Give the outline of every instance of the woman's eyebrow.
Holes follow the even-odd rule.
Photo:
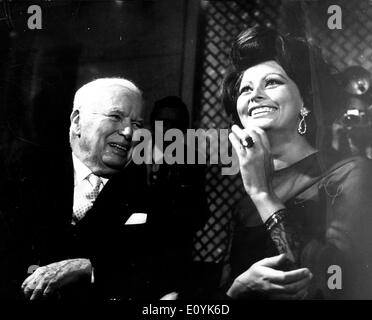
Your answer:
[[[270,73],[265,76],[265,80],[268,76],[275,75],[282,77],[280,78],[287,79],[287,78],[284,74],[278,73],[273,72],[275,73]]]
[[[266,78],[272,75],[275,75],[280,77],[286,80],[288,79],[285,75],[281,73],[271,72],[267,74],[260,79],[262,80],[266,80]],[[240,86],[241,88],[244,83],[244,86],[251,85],[252,85],[253,82],[250,80],[248,80],[243,83],[243,81],[241,81]]]
[[[247,80],[243,82],[243,77],[240,83],[239,88],[245,87],[248,86],[252,86],[252,81],[250,80],[247,81]]]

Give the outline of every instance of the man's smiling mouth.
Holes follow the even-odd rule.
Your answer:
[[[127,152],[129,150],[129,146],[125,146],[114,143],[109,143],[110,146],[120,151]]]

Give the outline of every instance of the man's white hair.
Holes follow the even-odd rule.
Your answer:
[[[84,106],[92,104],[99,99],[99,95],[103,90],[112,86],[121,86],[125,90],[127,90],[137,95],[140,99],[141,103],[143,103],[142,94],[141,90],[132,82],[128,80],[121,78],[100,78],[92,81],[82,86],[75,94],[73,105],[73,111],[78,110],[80,111]],[[69,133],[70,141],[71,145],[75,135],[72,133],[72,124],[71,122]]]
[[[112,86],[121,86],[125,89],[137,94],[142,98],[142,93],[138,87],[132,82],[123,78],[115,78],[102,78],[94,80],[84,85],[75,93],[73,105],[73,110],[79,110],[89,101],[95,99],[95,95],[103,89]]]

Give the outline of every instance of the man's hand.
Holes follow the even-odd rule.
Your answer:
[[[74,282],[83,277],[90,278],[92,271],[92,266],[90,260],[82,258],[72,259],[56,262],[36,269],[35,272],[26,279],[21,286],[26,298],[32,300],[43,298],[46,298],[60,288],[67,284]]]
[[[272,268],[279,265],[286,259],[284,254],[282,254],[277,256],[266,258],[255,263],[246,271],[237,277],[226,294],[232,298],[238,298],[249,292],[258,292],[267,294],[268,298],[273,299],[304,299],[307,294],[307,289],[312,276],[311,272],[306,268],[298,269],[286,272],[274,269]]]
[[[179,296],[178,292],[172,292],[170,293],[169,293],[165,295],[161,298],[159,299],[162,300],[177,300],[178,298],[178,294]]]

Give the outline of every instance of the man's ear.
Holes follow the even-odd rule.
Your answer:
[[[70,117],[71,125],[71,130],[75,135],[80,137],[80,111],[76,109],[74,110],[73,110]]]

